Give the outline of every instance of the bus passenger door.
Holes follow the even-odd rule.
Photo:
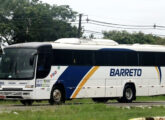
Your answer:
[[[51,83],[51,78],[48,76],[51,70],[52,62],[52,51],[51,46],[43,46],[39,48],[38,49],[38,59],[36,73],[36,81],[35,88],[36,86],[36,91],[35,95],[36,99],[49,99],[50,97],[50,93],[51,87],[50,89]]]

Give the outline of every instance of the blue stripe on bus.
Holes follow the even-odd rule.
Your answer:
[[[160,85],[162,81],[162,74],[160,66],[158,66],[158,68],[160,76]]]
[[[92,67],[93,66],[69,66],[61,75],[58,79],[56,83],[62,83],[64,85],[66,93],[66,98],[70,98],[72,94],[75,90],[78,85],[82,79]]]

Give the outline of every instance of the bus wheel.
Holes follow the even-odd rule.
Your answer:
[[[64,93],[62,91],[58,86],[54,87],[53,88],[51,94],[51,96],[49,102],[51,105],[57,104],[58,105],[64,103],[65,101]]]
[[[135,91],[134,87],[133,87],[130,85],[126,85],[123,93],[123,97],[118,99],[118,102],[125,103],[130,103],[134,100],[135,96]]]
[[[109,100],[106,98],[92,98],[93,101],[97,103],[105,103]]]
[[[31,106],[32,105],[34,101],[32,100],[20,100],[21,103],[26,106]]]

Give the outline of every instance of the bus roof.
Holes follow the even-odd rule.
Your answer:
[[[140,51],[150,51],[161,52],[165,52],[165,46],[161,45],[157,45],[143,44],[119,44],[116,42],[112,40],[102,39],[96,39],[88,40],[73,38],[63,38],[65,39],[60,39],[56,41],[53,44],[52,42],[52,47],[55,49],[71,49],[88,50],[100,50],[104,49],[106,50],[110,49],[108,50],[117,49],[123,50]]]
[[[51,43],[47,42],[29,42],[27,43],[23,43],[15,44],[5,47],[8,48],[36,48],[36,49],[43,46],[51,45]]]
[[[165,46],[161,45],[157,45],[141,44],[119,44],[116,42],[112,40],[100,39],[96,39],[88,40],[84,39],[70,38],[62,38],[64,39],[60,39],[54,42],[35,42],[23,43],[11,45],[5,48],[38,48],[42,46],[44,46],[51,45],[53,49],[66,49],[83,50],[100,50],[104,49],[108,50],[117,49],[123,50],[140,51],[146,51],[161,52],[165,52]]]

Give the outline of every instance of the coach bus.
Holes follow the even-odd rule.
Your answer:
[[[73,38],[65,38],[52,42],[37,42],[17,44],[6,47],[3,53],[0,68],[0,99],[9,100],[20,100],[23,105],[32,105],[33,101],[44,100],[48,100],[50,104],[60,104],[66,102],[64,101],[78,98],[92,98],[96,102],[105,102],[111,99],[116,99],[120,102],[128,103],[136,99],[136,96],[144,96],[165,95],[165,47],[160,45],[142,45],[138,44],[130,45],[121,45],[111,40],[85,40]]]

